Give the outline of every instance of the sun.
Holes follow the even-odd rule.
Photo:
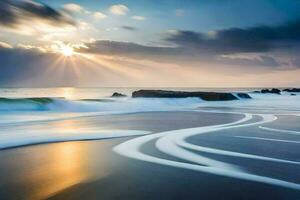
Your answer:
[[[74,49],[72,47],[68,46],[64,46],[62,47],[61,48],[61,53],[66,57],[70,57],[74,55]]]

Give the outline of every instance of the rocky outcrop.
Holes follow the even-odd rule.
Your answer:
[[[263,89],[262,88],[261,93],[266,93],[277,94],[281,94],[281,91],[279,89],[275,88],[271,89]]]
[[[237,93],[237,95],[239,98],[246,99],[251,99],[251,96],[249,94],[245,93]]]
[[[286,88],[288,89],[283,89],[283,91],[287,92],[291,92],[296,93],[300,92],[300,88]]]
[[[238,98],[231,93],[208,92],[193,92],[177,91],[157,90],[139,90],[132,93],[132,97],[135,98],[139,97],[150,98],[178,98],[197,97],[207,101],[221,101],[238,100]],[[240,98],[251,98],[250,96],[244,93],[238,93],[241,95],[238,97],[242,96],[244,96]]]
[[[121,94],[123,93],[114,92],[111,97],[126,97],[128,95]]]
[[[256,90],[254,91],[252,92],[254,93],[261,93],[261,91]]]

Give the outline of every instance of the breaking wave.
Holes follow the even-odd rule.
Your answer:
[[[44,97],[40,98],[0,98],[0,111],[51,111],[74,112],[106,112],[129,113],[133,112],[154,111],[165,111],[177,109],[188,108],[193,108],[198,105],[203,101],[198,98],[194,98],[174,99],[166,98],[162,99],[158,98],[121,98],[115,99],[111,98],[107,99],[90,99],[72,100],[61,98],[50,98]]]
[[[21,98],[0,98],[0,112],[21,111],[44,111],[67,112],[100,112],[109,114],[114,113],[133,113],[138,112],[161,111],[168,111],[188,109],[194,109],[198,107],[205,107],[209,106],[218,107],[252,108],[275,109],[285,109],[300,110],[298,102],[300,100],[300,96],[281,95],[263,94],[251,94],[252,99],[245,99],[238,97],[236,93],[231,93],[240,99],[239,100],[227,101],[206,101],[196,97],[184,98],[133,98],[129,97],[115,98],[89,99],[82,99],[74,100],[62,98],[43,97]]]

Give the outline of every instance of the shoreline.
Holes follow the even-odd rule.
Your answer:
[[[0,167],[0,195],[7,199],[81,199],[88,194],[90,200],[102,198],[107,199],[182,199],[183,197],[191,199],[199,199],[199,196],[214,200],[220,199],[217,194],[221,194],[226,199],[281,199],[296,200],[300,195],[300,191],[275,185],[243,180],[237,178],[172,167],[126,157],[113,151],[116,146],[146,136],[134,137],[129,137],[109,139],[74,141],[50,143],[5,149],[0,151],[1,162]],[[151,132],[148,136],[153,136],[157,133],[170,132],[177,134],[177,129],[183,133],[187,130],[197,127],[201,131],[203,127],[231,123],[241,120],[243,116],[235,113],[236,109],[229,111],[225,109],[215,108],[220,112],[183,111],[134,113],[118,115],[106,115],[22,125],[17,128],[21,130],[44,130],[55,131],[69,130],[82,132],[87,129],[104,130],[114,129],[129,130],[142,130]],[[190,144],[212,148],[218,151],[223,150],[294,161],[300,154],[297,150],[298,146],[282,144],[273,145],[270,141],[240,141],[235,135],[251,136],[254,132],[258,136],[275,137],[261,128],[258,132],[256,127],[240,127],[233,130],[222,130],[192,137],[187,140]],[[299,184],[300,176],[296,175],[300,169],[300,165],[290,164],[285,164],[278,162],[239,157],[234,157],[188,150],[198,156],[224,163],[224,167],[234,165],[261,176],[267,176]],[[158,158],[186,164],[196,164],[192,159],[188,161],[186,157],[176,158],[180,154],[170,155],[158,148],[156,144],[159,140],[150,140],[152,141],[141,146],[140,153]],[[279,116],[278,120],[268,124],[268,127],[288,127],[290,122],[295,124],[299,121],[299,117]],[[277,133],[278,138],[300,140],[297,136],[289,136]],[[262,120],[258,115],[248,122],[253,123]],[[9,127],[4,131],[11,132],[15,127]],[[130,149],[125,149],[124,154],[130,153]],[[205,164],[198,163],[199,166],[205,167]],[[236,192],[234,188],[243,188]]]
[[[197,111],[170,111],[168,112],[149,112],[133,113],[117,115],[103,115],[85,116],[60,120],[40,121],[18,124],[18,131],[17,133],[14,126],[3,126],[2,131],[0,145],[0,150],[21,146],[28,146],[36,144],[42,144],[59,142],[74,141],[105,139],[120,137],[131,137],[141,135],[150,134],[161,129],[155,127],[158,125],[154,122],[151,125],[150,130],[143,130],[143,126],[136,126],[132,124],[129,128],[122,120],[130,117],[133,120],[139,116],[144,116],[148,120],[154,117],[166,116],[166,117],[171,119],[178,118],[174,115],[178,114],[190,116],[197,116],[202,115]],[[113,120],[121,120],[122,124],[119,126],[115,125],[116,121]],[[237,114],[232,114],[228,113],[227,115],[233,115],[230,117],[234,118],[240,116]],[[70,124],[68,129],[67,132],[64,131],[65,125],[63,124]],[[202,112],[207,115],[214,115],[214,112],[206,112]],[[13,139],[14,143],[10,144],[8,143]],[[13,144],[17,143],[20,137],[20,144]],[[77,122],[84,124],[82,125],[77,125]],[[25,130],[26,137],[23,139]],[[5,147],[1,147],[1,143],[3,143],[4,146]],[[38,125],[38,129],[33,128]],[[6,134],[7,132],[11,132],[11,134]],[[26,143],[28,144],[21,144]]]

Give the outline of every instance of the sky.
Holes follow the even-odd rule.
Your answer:
[[[294,0],[138,0],[41,0],[0,0],[0,87],[162,87],[300,87],[300,0]]]

